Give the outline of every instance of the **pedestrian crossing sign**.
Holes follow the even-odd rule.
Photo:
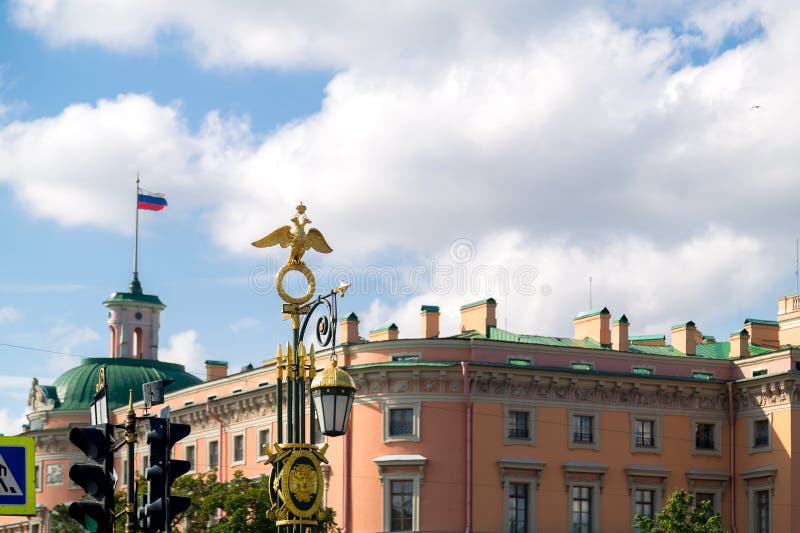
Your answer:
[[[34,437],[6,437],[0,436],[0,515],[35,515],[35,496]]]

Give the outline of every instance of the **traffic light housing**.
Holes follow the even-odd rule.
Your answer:
[[[189,435],[191,428],[189,424],[170,423],[168,419],[162,418],[150,418],[150,429],[147,434],[147,443],[149,447],[150,466],[145,470],[145,477],[148,483],[148,494],[144,497],[138,514],[141,527],[150,530],[168,530],[167,524],[178,514],[188,509],[191,503],[191,498],[171,495],[171,486],[173,481],[182,475],[188,472],[191,467],[189,461],[170,459],[174,444]]]
[[[114,501],[114,489],[117,481],[113,466],[113,427],[109,424],[101,424],[93,426],[73,428],[69,435],[70,441],[94,462],[91,464],[74,464],[69,471],[69,478],[84,490],[94,501],[71,502],[68,511],[70,515],[91,533],[101,533],[110,532],[113,527]]]

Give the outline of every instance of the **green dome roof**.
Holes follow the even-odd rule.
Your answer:
[[[94,397],[101,367],[105,366],[109,410],[128,404],[129,398],[129,390],[133,391],[134,402],[143,400],[142,383],[172,378],[175,382],[164,388],[165,393],[173,392],[186,387],[201,383],[202,380],[186,372],[183,365],[150,360],[125,358],[87,358],[82,361],[80,365],[68,371],[55,380],[53,387],[57,395],[55,408],[65,410],[88,409]]]

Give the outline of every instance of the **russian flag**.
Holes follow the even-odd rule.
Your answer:
[[[138,194],[138,209],[158,211],[163,210],[167,205],[167,199],[165,193],[155,193],[147,191],[139,187]]]

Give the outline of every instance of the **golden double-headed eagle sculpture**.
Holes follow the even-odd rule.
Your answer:
[[[331,253],[332,249],[318,229],[311,228],[306,231],[305,227],[312,222],[305,214],[306,208],[302,202],[296,207],[297,213],[291,220],[294,227],[288,225],[280,227],[262,238],[252,243],[254,247],[264,248],[279,245],[284,248],[291,247],[290,256],[287,263],[302,263],[302,258],[305,252],[312,248],[321,253]]]

